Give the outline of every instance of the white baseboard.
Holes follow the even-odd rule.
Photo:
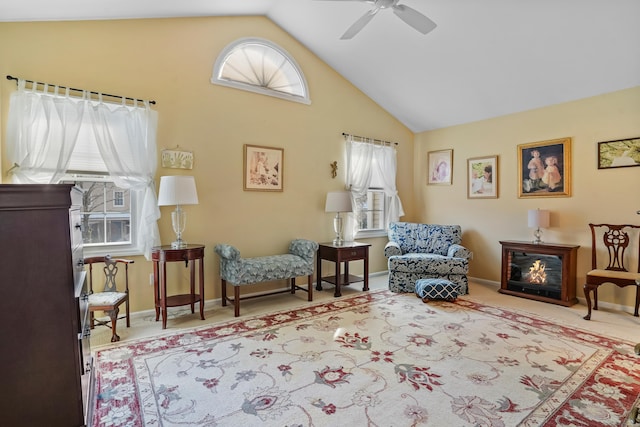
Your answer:
[[[600,301],[598,303],[600,307],[615,311],[629,312],[633,313],[634,307]],[[468,278],[470,282],[481,284],[493,287],[497,291],[501,285],[499,281],[495,281],[469,276]],[[130,317],[135,318],[147,316],[155,314],[155,309],[133,312],[132,312]],[[213,304],[216,305],[220,305],[222,299],[218,298],[217,299],[205,300],[205,310]],[[377,277],[387,275],[389,271],[383,270],[385,271],[374,272],[369,274],[369,277]],[[273,290],[260,292],[249,293],[242,296],[260,296],[274,291]],[[584,297],[578,297],[578,303],[582,305],[586,306],[586,301]],[[289,287],[284,287],[280,289],[285,291]],[[311,286],[316,286],[315,280]]]

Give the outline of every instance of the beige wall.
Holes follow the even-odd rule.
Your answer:
[[[501,251],[500,240],[532,240],[532,230],[527,228],[527,210],[538,208],[551,210],[551,228],[544,230],[543,241],[579,245],[577,273],[577,297],[583,297],[582,285],[590,265],[591,244],[588,222],[640,224],[640,217],[635,212],[640,209],[640,167],[597,170],[597,142],[640,136],[640,87],[591,98],[473,123],[417,134],[415,141],[414,177],[415,199],[420,221],[438,223],[459,223],[463,229],[463,241],[474,253],[470,275],[482,279],[500,282]],[[571,154],[572,180],[571,197],[524,199],[518,198],[517,144],[572,137]],[[499,199],[467,199],[467,158],[498,155]],[[427,186],[426,160],[429,150],[454,149],[453,186]],[[614,304],[633,305],[634,290],[604,286],[599,293],[600,299]]]
[[[412,213],[413,157],[413,134],[299,43],[265,17],[216,18],[32,23],[0,23],[0,90],[2,114],[2,138],[5,134],[9,97],[17,86],[3,77],[8,74],[24,78],[157,101],[155,108],[159,112],[158,149],[179,147],[194,151],[194,169],[190,171],[158,168],[157,184],[161,175],[192,174],[196,178],[200,205],[184,207],[189,216],[185,240],[206,244],[205,261],[206,299],[219,297],[218,260],[213,251],[214,244],[224,242],[237,246],[245,257],[285,253],[290,240],[298,237],[327,242],[333,238],[331,215],[323,212],[326,191],[344,189],[343,131],[398,142],[398,186],[408,216]],[[276,43],[289,52],[302,68],[309,86],[312,104],[306,105],[210,84],[211,73],[216,57],[225,46],[239,38],[248,36],[263,37]],[[284,191],[280,193],[243,192],[242,171],[243,147],[246,143],[284,148]],[[153,266],[142,257],[135,257],[132,301],[133,311],[153,308],[153,295],[148,279]],[[386,238],[368,239],[372,243],[370,271],[387,270],[382,251]],[[171,207],[163,207],[160,228],[163,243],[169,243],[175,237],[170,226]],[[0,151],[3,181],[8,182],[5,143]],[[187,271],[176,263],[168,274],[186,279]],[[338,177],[332,180],[330,162],[338,160]],[[352,270],[358,273],[362,263],[354,263]],[[326,262],[323,270],[331,271],[332,265]]]

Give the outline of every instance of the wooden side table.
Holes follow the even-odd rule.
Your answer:
[[[156,322],[162,314],[162,328],[166,330],[167,314],[167,307],[173,307],[187,305],[191,305],[191,312],[195,313],[194,306],[196,302],[200,302],[200,318],[204,321],[204,270],[203,265],[204,251],[205,245],[191,244],[185,248],[175,249],[168,245],[161,246],[152,248],[152,254],[154,281],[154,291],[156,318]],[[166,262],[179,262],[185,261],[185,267],[190,266],[190,293],[167,296],[166,270]],[[199,293],[195,292],[196,261],[199,263]]]
[[[335,297],[341,296],[340,286],[347,285],[360,281],[364,281],[363,291],[368,291],[368,255],[370,244],[355,242],[345,242],[341,245],[335,245],[330,242],[326,243],[320,243],[317,254],[317,281],[316,290],[322,291],[322,280],[326,281],[335,285]],[[349,274],[349,261],[364,260],[364,277],[353,276]],[[321,267],[323,259],[335,262],[335,276],[321,277],[322,272]],[[344,275],[341,274],[341,265],[344,261]]]

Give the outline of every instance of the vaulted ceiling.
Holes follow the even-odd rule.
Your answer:
[[[403,4],[419,11],[438,24],[436,29],[424,35],[413,29],[389,9],[382,9],[352,40],[340,40],[341,35],[358,19],[374,7],[374,0],[101,0],[0,0],[0,21],[79,20],[236,15],[265,15],[308,48],[414,132],[436,129],[593,96],[640,85],[640,0],[399,0]]]

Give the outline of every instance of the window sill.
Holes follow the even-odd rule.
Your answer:
[[[107,246],[103,246],[101,247],[83,247],[83,253],[84,257],[101,256],[110,255],[113,257],[124,257],[139,256],[144,255],[135,248],[118,248]]]
[[[357,239],[373,238],[380,237],[387,237],[387,234],[388,235],[386,230],[367,230],[363,231],[358,231],[354,237]]]

